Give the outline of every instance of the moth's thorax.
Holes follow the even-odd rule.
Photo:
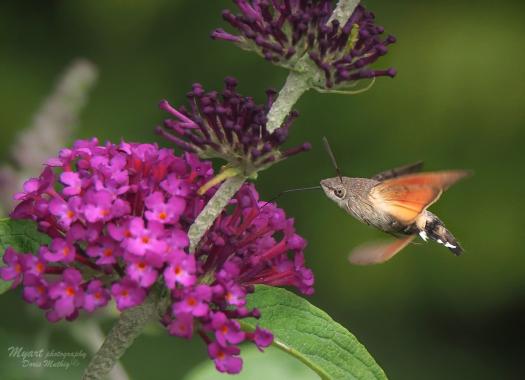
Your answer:
[[[352,178],[350,182],[350,190],[347,194],[344,205],[344,209],[361,222],[368,224],[375,224],[374,221],[376,218],[374,207],[369,198],[370,191],[377,183],[377,181],[361,178]]]

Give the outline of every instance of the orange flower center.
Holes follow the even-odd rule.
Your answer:
[[[197,304],[197,300],[193,297],[189,297],[187,300],[187,304],[190,306],[195,306]]]
[[[75,291],[74,288],[70,287],[68,287],[65,292],[67,296],[71,296],[70,297],[75,295]]]
[[[109,257],[113,255],[113,250],[110,248],[106,248],[105,250],[104,248],[103,254],[105,257]]]
[[[37,272],[42,273],[44,271],[45,267],[43,263],[39,262],[36,264],[36,268]]]
[[[164,220],[168,217],[167,216],[166,212],[162,212],[160,213],[159,214],[159,219]]]

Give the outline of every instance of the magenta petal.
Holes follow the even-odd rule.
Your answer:
[[[255,331],[254,334],[254,341],[256,345],[261,351],[265,348],[269,346],[273,343],[273,335],[269,330],[263,329],[258,326],[257,326]]]
[[[188,339],[192,337],[193,331],[193,318],[191,314],[179,314],[168,326],[168,330],[170,334]]]
[[[3,258],[4,263],[8,265],[0,268],[0,278],[5,281],[13,281],[12,286],[13,288],[17,286],[21,282],[24,269],[25,269],[24,260],[24,254],[18,254],[12,247],[8,247],[5,252]]]
[[[39,180],[35,178],[30,178],[32,179],[27,180],[23,185],[24,192],[29,193],[36,192],[39,186]]]
[[[82,281],[82,277],[81,273],[77,270],[75,269],[69,268],[64,271],[63,276],[64,281],[70,282],[70,283],[79,285]]]
[[[71,196],[75,195],[80,194],[81,190],[82,190],[81,185],[81,180],[79,174],[74,172],[65,172],[60,175],[60,179],[63,184],[67,185],[62,192],[66,195]]]
[[[145,200],[145,205],[151,210],[155,209],[159,204],[163,204],[164,202],[164,197],[161,192],[155,192],[148,196]]]
[[[66,317],[72,314],[75,310],[74,300],[69,298],[59,298],[54,304],[54,309],[59,317],[61,318]]]
[[[208,345],[208,353],[210,357],[214,360],[217,370],[231,374],[239,373],[242,368],[242,360],[234,355],[238,355],[240,350],[236,347],[228,346],[230,347],[223,347],[218,344],[214,342]]]
[[[228,373],[229,374],[235,374],[239,373],[242,369],[243,363],[242,359],[238,357],[229,357],[222,361],[218,361],[218,360],[215,361],[216,365],[216,367],[219,371]]]
[[[126,272],[128,274],[129,278],[138,283],[142,287],[147,288],[151,286],[156,280],[159,273],[143,259],[138,259],[128,265]]]
[[[133,236],[140,236],[144,231],[145,230],[144,226],[144,222],[142,218],[135,217],[130,221],[129,226],[129,230]]]
[[[126,278],[112,285],[111,289],[111,293],[115,299],[117,304],[117,308],[121,311],[136,306],[140,304],[145,300],[146,294],[145,290],[139,287],[137,283],[129,279]]]
[[[193,315],[198,316],[196,317],[201,317],[207,314],[209,308],[207,304],[202,303],[193,308]]]
[[[182,214],[186,206],[186,202],[183,198],[176,196],[174,196],[169,199],[168,204],[174,213],[178,215]]]
[[[107,290],[103,286],[102,282],[99,280],[94,280],[89,283],[86,290],[83,307],[87,311],[91,312],[98,308],[105,306],[108,302],[110,298]]]
[[[189,239],[187,233],[181,230],[177,229],[172,233],[171,240],[171,245],[175,248],[186,248],[189,244]]]

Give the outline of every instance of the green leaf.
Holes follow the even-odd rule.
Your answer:
[[[35,253],[40,246],[49,242],[49,238],[37,231],[35,223],[31,221],[24,220],[0,219],[0,256],[1,258],[8,247],[13,247],[17,252]],[[10,289],[11,283],[0,280],[0,295]]]
[[[385,374],[365,348],[352,334],[341,325],[333,320],[330,316],[304,299],[284,289],[258,285],[256,290],[248,299],[248,306],[258,308],[261,312],[261,317],[258,321],[254,319],[249,319],[242,322],[244,329],[254,330],[257,324],[272,331],[275,337],[274,345],[284,351],[294,356],[313,370],[323,379],[372,380],[387,379]]]

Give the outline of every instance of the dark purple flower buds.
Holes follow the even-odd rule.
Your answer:
[[[225,87],[221,94],[215,91],[206,92],[200,84],[194,84],[192,90],[188,94],[190,109],[183,108],[176,109],[166,101],[160,102],[160,108],[170,113],[175,118],[165,120],[163,127],[158,127],[157,132],[185,151],[197,153],[203,158],[221,158],[227,161],[229,170],[236,174],[241,174],[247,177],[255,177],[256,173],[289,156],[310,149],[310,144],[306,143],[300,146],[283,151],[279,149],[286,139],[290,128],[298,114],[293,112],[286,118],[281,127],[271,133],[266,129],[267,115],[275,97],[275,91],[267,91],[268,100],[265,106],[256,104],[251,97],[245,97],[236,92],[237,81],[230,77],[225,79]]]
[[[385,29],[375,24],[375,16],[362,5],[358,5],[346,23],[342,25],[336,20],[329,21],[333,11],[332,0],[272,0],[234,0],[241,13],[235,14],[227,10],[223,11],[223,18],[238,31],[239,35],[230,34],[221,29],[214,30],[211,38],[233,42],[243,49],[254,51],[273,63],[291,69],[302,70],[295,64],[306,55],[322,73],[323,82],[312,84],[319,89],[349,88],[359,79],[371,79],[381,76],[395,77],[396,69],[375,70],[368,67],[388,51],[388,46],[396,41],[394,36],[381,37]]]

